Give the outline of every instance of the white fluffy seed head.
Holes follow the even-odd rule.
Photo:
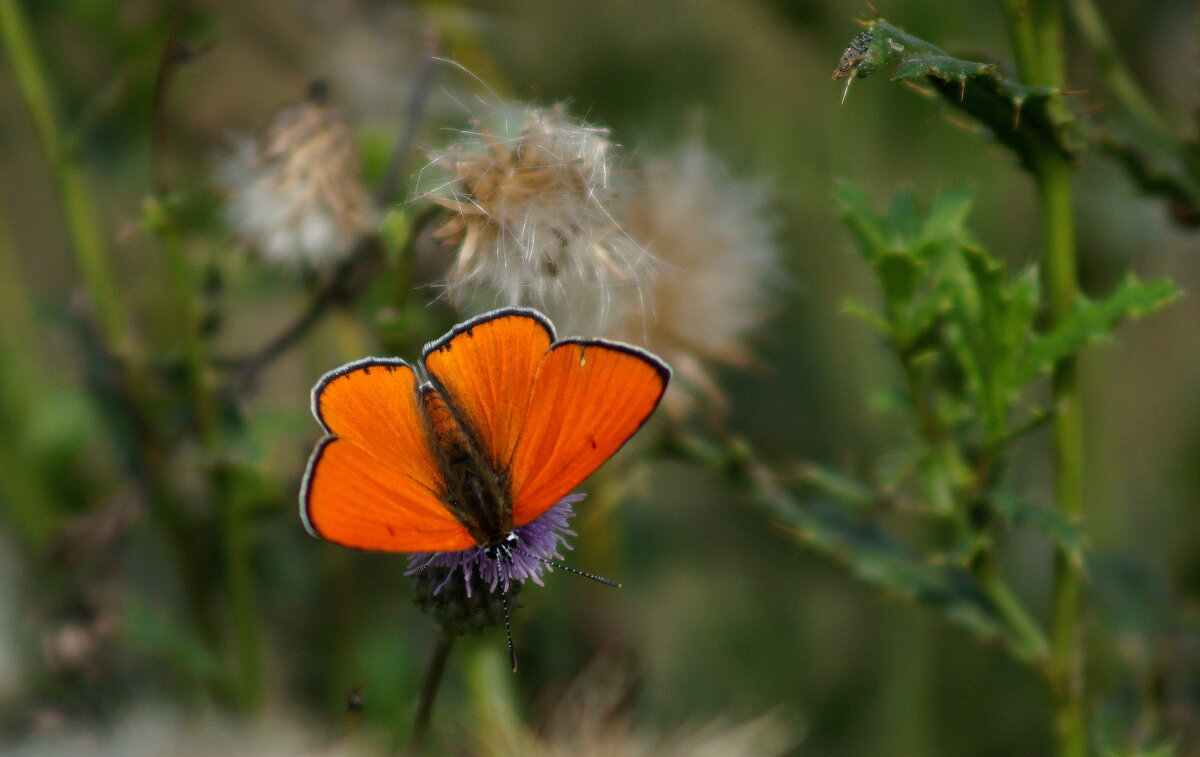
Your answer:
[[[375,209],[362,185],[359,160],[348,125],[337,110],[313,101],[307,101],[278,111],[263,136],[237,138],[230,153],[220,163],[218,179],[227,193],[226,215],[235,232],[268,261],[293,266],[317,266],[343,259],[373,222]]]
[[[779,251],[774,239],[776,228],[768,213],[768,191],[764,182],[734,178],[728,168],[708,151],[699,138],[692,138],[667,156],[647,159],[623,203],[622,223],[627,232],[661,263],[647,280],[645,300],[654,306],[643,311],[630,310],[615,332],[618,337],[646,345],[673,366],[676,378],[664,404],[668,412],[683,413],[692,407],[697,392],[718,403],[724,400],[707,366],[713,362],[744,366],[752,357],[747,338],[775,306],[772,289],[781,279]]]
[[[724,719],[708,722],[695,722],[664,732],[649,732],[637,727],[629,706],[632,696],[632,673],[615,656],[607,655],[597,659],[559,693],[536,732],[522,724],[500,729],[489,723],[475,723],[476,751],[482,757],[691,757],[743,757],[784,754],[797,742],[793,731],[779,714],[769,713],[738,723]]]
[[[436,232],[434,236],[457,251],[443,282],[452,303],[467,311],[500,305],[531,305],[546,311],[566,334],[601,331],[628,302],[639,302],[643,280],[652,268],[652,257],[626,233],[610,210],[616,194],[613,144],[606,130],[570,118],[562,106],[524,109],[517,116],[495,113],[499,125],[482,126],[433,158],[433,163],[446,177],[442,185],[423,194],[454,213]]]

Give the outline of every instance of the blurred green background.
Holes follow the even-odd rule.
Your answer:
[[[877,296],[830,199],[835,179],[852,179],[882,202],[903,187],[924,199],[961,184],[975,190],[974,232],[992,252],[1016,265],[1036,259],[1039,233],[1032,183],[1005,150],[949,122],[943,107],[879,76],[857,82],[844,103],[830,72],[857,29],[860,3],[769,0],[519,0],[479,3],[213,2],[192,8],[183,33],[196,57],[178,69],[168,97],[172,169],[200,233],[188,236],[187,253],[223,272],[221,354],[241,354],[290,322],[309,295],[310,283],[239,258],[215,207],[213,167],[234,133],[254,132],[320,77],[354,126],[369,179],[380,176],[422,53],[420,17],[428,18],[442,37],[442,51],[514,101],[569,104],[573,114],[606,126],[631,155],[679,144],[697,130],[738,175],[769,181],[787,278],[768,322],[753,335],[754,366],[720,374],[732,407],[727,423],[777,464],[809,458],[862,475],[905,427],[871,401],[900,378],[873,331],[841,312],[843,299]],[[524,670],[512,680],[517,710],[532,724],[552,713],[557,694],[600,653],[629,669],[631,717],[651,732],[775,711],[791,728],[795,753],[818,755],[1036,755],[1050,752],[1047,700],[1041,682],[995,646],[982,645],[929,611],[866,586],[826,558],[803,551],[715,475],[674,462],[641,468],[636,491],[612,511],[583,502],[573,563],[623,580],[618,592],[561,574],[524,592],[514,631]],[[38,393],[8,403],[38,411],[0,446],[8,461],[53,470],[53,500],[69,504],[52,537],[33,547],[0,530],[0,737],[7,743],[79,728],[107,729],[150,702],[198,713],[212,706],[203,684],[213,660],[185,628],[179,580],[143,512],[145,495],[112,434],[124,411],[89,381],[98,359],[80,325],[80,285],[54,187],[8,65],[0,66],[0,241],[15,250],[18,271],[4,273],[3,328],[33,314],[33,325],[0,358],[11,366],[38,365]],[[1138,194],[1112,162],[1091,153],[1079,164],[1077,205],[1084,288],[1104,293],[1127,272],[1174,279],[1186,297],[1084,353],[1092,702],[1099,727],[1131,728],[1151,700],[1166,717],[1152,728],[1177,737],[1181,754],[1200,754],[1200,309],[1200,236],[1172,224],[1161,203]],[[242,407],[245,429],[234,453],[252,476],[235,484],[250,506],[250,556],[263,649],[264,709],[296,715],[322,735],[344,731],[347,692],[362,689],[366,740],[385,749],[407,725],[434,631],[410,601],[402,557],[352,553],[306,536],[295,513],[295,492],[318,430],[309,413],[309,388],[324,371],[383,346],[360,328],[361,354],[349,354],[338,332],[370,320],[364,309],[328,318],[301,346],[270,366]],[[137,331],[159,346],[172,341],[165,261],[140,224],[151,183],[152,89],[172,4],[164,1],[24,3],[65,123],[72,127]],[[1200,37],[1195,3],[1117,1],[1100,6],[1140,81],[1184,135],[1198,133]],[[898,0],[878,7],[889,20],[950,50],[988,61],[1010,58],[998,3]],[[473,116],[475,85],[461,70],[441,65],[417,146],[442,147]],[[503,649],[494,631],[456,651],[433,727],[440,744],[469,743],[470,697],[458,660]],[[1048,614],[1049,543],[1018,533],[1009,546],[1011,578],[1041,616]],[[1070,83],[1078,110],[1108,106],[1097,73],[1069,34]],[[1021,445],[1022,488],[1045,502],[1050,491],[1048,443],[1044,431]],[[186,491],[200,452],[186,450],[167,461],[173,484]],[[408,334],[409,356],[451,323],[437,312]],[[64,626],[88,629],[78,641],[60,639]],[[24,495],[16,485],[3,485],[0,502]]]

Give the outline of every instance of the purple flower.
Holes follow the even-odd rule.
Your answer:
[[[535,520],[523,526],[515,528],[505,542],[495,547],[477,547],[455,552],[417,553],[410,555],[406,575],[414,575],[430,568],[446,568],[445,578],[431,592],[436,596],[454,577],[460,569],[468,598],[472,593],[472,577],[477,577],[494,592],[500,587],[507,593],[512,585],[531,580],[542,586],[541,575],[554,569],[547,561],[564,559],[558,548],[572,549],[566,538],[577,534],[569,528],[569,520],[575,516],[572,505],[586,497],[582,492],[565,497]]]

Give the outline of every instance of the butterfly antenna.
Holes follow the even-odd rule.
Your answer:
[[[605,585],[615,588],[622,588],[622,584],[616,581],[594,574],[574,568],[561,562],[537,555],[513,546],[512,550],[527,557],[538,560],[548,565],[592,580]]]
[[[516,655],[511,632],[509,604],[507,592],[502,591],[502,607],[511,667],[513,674],[517,673],[518,668]]]

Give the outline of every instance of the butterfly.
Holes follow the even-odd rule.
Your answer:
[[[325,373],[312,390],[312,411],[325,432],[313,451],[301,486],[300,511],[305,527],[316,536],[351,548],[406,553],[451,553],[474,549],[500,567],[531,558],[563,568],[519,538],[616,452],[650,417],[664,394],[672,371],[663,361],[641,348],[602,339],[556,339],[553,325],[543,314],[531,309],[508,308],[491,311],[460,324],[424,347],[418,367],[397,358],[366,358]]]

